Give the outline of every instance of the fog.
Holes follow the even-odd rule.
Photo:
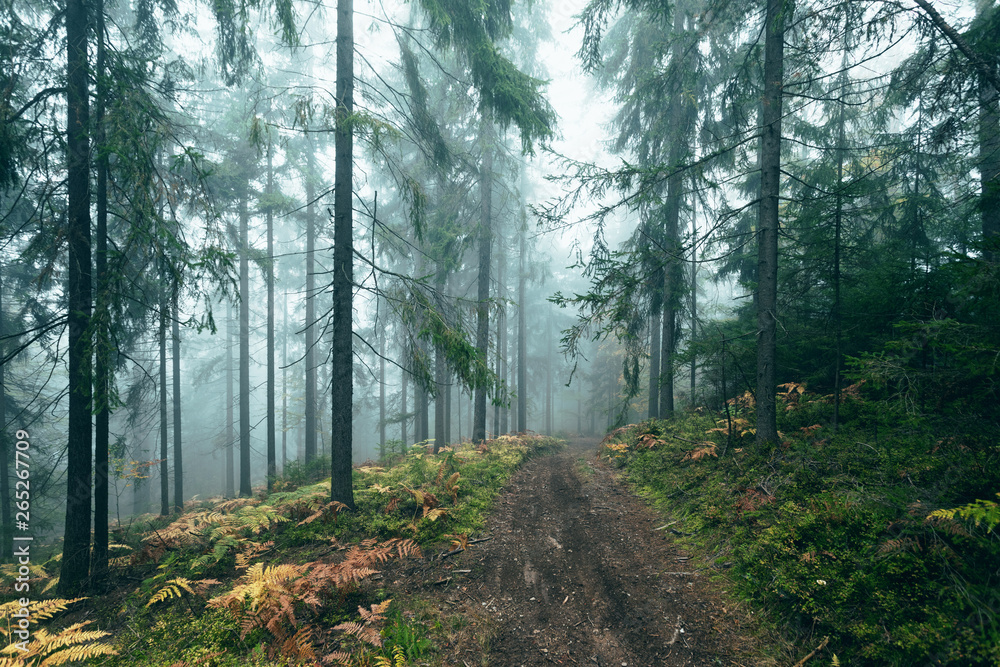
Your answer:
[[[973,46],[949,38],[940,25],[969,29],[993,7],[938,3],[937,14],[896,3],[798,4],[783,27],[784,59],[778,77],[779,121],[767,121],[764,4],[568,1],[526,4],[353,3],[353,110],[343,109],[336,4],[291,0],[263,4],[88,4],[85,156],[86,201],[74,209],[72,150],[61,148],[74,107],[62,25],[51,8],[15,1],[5,19],[2,149],[4,405],[6,429],[32,428],[44,480],[38,513],[57,534],[72,441],[75,395],[90,414],[109,412],[110,513],[116,520],[159,508],[200,498],[244,494],[314,460],[359,464],[420,443],[433,448],[525,430],[558,435],[600,435],[622,424],[700,407],[717,408],[754,387],[760,287],[757,239],[773,199],[777,255],[778,381],[806,381],[822,391],[839,391],[844,360],[884,337],[897,315],[929,307],[896,303],[955,252],[980,257],[997,231],[979,197],[997,162],[986,75],[996,64],[979,60],[976,32],[964,33]],[[71,363],[75,349],[96,368],[106,353],[111,379],[107,396]],[[776,129],[777,192],[766,193],[766,137]],[[340,218],[351,229],[352,277],[336,255]],[[86,302],[85,343],[73,337],[72,304]],[[351,313],[347,337],[338,339],[337,311]],[[345,172],[352,191],[338,204],[337,185]],[[273,279],[273,320],[269,322],[268,279]],[[337,341],[350,340],[347,367]],[[809,352],[787,342],[812,340]]]

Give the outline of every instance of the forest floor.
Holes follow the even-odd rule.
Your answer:
[[[497,500],[488,524],[488,538],[451,558],[435,559],[420,572],[385,569],[387,594],[419,598],[443,619],[463,617],[469,626],[452,634],[443,665],[511,667],[560,664],[568,665],[649,667],[655,665],[738,665],[757,651],[748,628],[751,620],[710,576],[710,567],[681,551],[654,512],[626,488],[614,470],[596,456],[596,439],[574,439],[562,452],[530,460],[515,474]]]

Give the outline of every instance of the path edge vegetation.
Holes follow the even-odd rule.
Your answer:
[[[33,600],[31,653],[14,658],[14,616],[19,610],[14,587],[17,570],[5,565],[0,576],[0,667],[43,664],[158,665],[270,666],[313,663],[399,667],[441,651],[433,642],[448,633],[446,628],[425,626],[409,608],[421,605],[417,598],[392,600],[378,573],[390,559],[420,563],[450,550],[467,549],[480,536],[495,498],[512,474],[530,458],[560,449],[565,443],[553,437],[527,433],[501,436],[475,445],[467,441],[433,453],[433,441],[416,444],[402,451],[385,450],[382,460],[353,467],[356,509],[329,500],[330,478],[315,480],[315,471],[329,471],[328,462],[319,459],[308,466],[292,467],[267,490],[259,488],[253,497],[186,502],[184,510],[163,518],[151,515],[114,531],[108,593],[90,598]],[[46,582],[46,593],[56,594],[61,557],[55,544],[51,559],[31,571],[34,582]]]
[[[779,443],[761,445],[754,436],[755,402],[749,392],[730,400],[722,412],[694,408],[669,420],[650,420],[614,429],[601,443],[600,454],[621,470],[632,488],[663,514],[666,530],[703,562],[703,572],[753,610],[777,663],[793,662],[822,645],[811,659],[817,664],[888,665],[945,664],[1000,665],[1000,598],[995,584],[1000,553],[1000,511],[996,460],[1000,449],[977,432],[944,435],[936,419],[909,413],[864,380],[843,390],[838,430],[829,424],[834,397],[815,394],[799,383],[780,384],[777,396]]]

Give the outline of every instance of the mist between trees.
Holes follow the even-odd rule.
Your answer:
[[[1000,221],[997,88],[998,16],[994,2],[937,7],[926,2],[755,2],[599,0],[578,7],[423,0],[400,4],[270,2],[259,4],[68,0],[64,7],[14,0],[0,21],[0,208],[3,224],[0,408],[5,426],[0,469],[5,559],[11,555],[11,446],[16,428],[32,428],[34,526],[64,540],[60,590],[66,596],[100,583],[107,568],[109,531],[141,512],[171,513],[195,496],[246,496],[283,475],[332,474],[332,499],[352,506],[351,465],[423,443],[435,450],[452,442],[514,431],[595,434],[627,422],[704,405],[715,408],[747,390],[756,397],[757,442],[777,441],[774,394],[779,382],[803,382],[832,396],[834,427],[848,371],[906,383],[881,353],[910,343],[921,370],[963,367],[987,406],[997,390],[984,356],[997,342],[996,256]],[[597,161],[573,151],[595,140],[586,127],[558,123],[565,116],[609,119]],[[546,53],[566,59],[570,42],[580,71],[570,83],[550,77]],[[585,116],[557,96],[581,82],[591,87]]]

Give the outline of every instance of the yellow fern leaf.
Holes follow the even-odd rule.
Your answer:
[[[160,590],[155,593],[147,603],[146,608],[164,600],[175,597],[179,598],[183,595],[182,590],[194,595],[194,590],[192,589],[190,580],[180,577],[168,581]]]

